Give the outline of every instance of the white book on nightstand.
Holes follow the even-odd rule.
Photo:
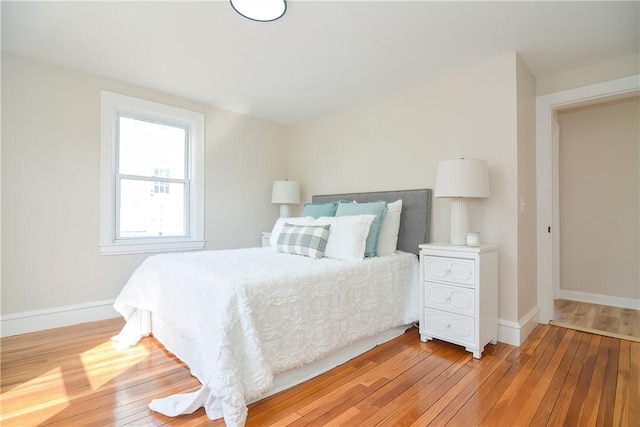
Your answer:
[[[270,247],[270,240],[271,232],[262,232],[262,247]]]

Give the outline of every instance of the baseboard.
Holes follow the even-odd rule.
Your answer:
[[[3,337],[45,330],[60,327],[117,317],[120,316],[113,307],[114,300],[104,300],[89,303],[24,312],[1,316],[1,331],[0,336]]]
[[[540,309],[536,306],[528,313],[517,322],[501,319],[498,320],[498,341],[515,346],[520,346],[539,323],[539,317]]]
[[[589,303],[612,306],[616,307],[640,310],[640,299],[636,299],[588,293],[577,291],[565,290],[560,289],[556,298]]]
[[[112,318],[120,316],[113,308],[114,300],[104,300],[90,303],[25,312],[1,316],[1,337],[5,337],[15,335],[39,331],[82,323]],[[535,307],[517,322],[502,319],[498,319],[498,341],[511,345],[520,346],[539,322],[539,308]]]

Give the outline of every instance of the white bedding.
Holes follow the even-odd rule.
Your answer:
[[[272,248],[249,248],[249,249],[158,255],[150,257],[136,270],[116,300],[115,307],[127,320],[127,324],[117,339],[129,346],[153,330],[149,322],[141,322],[140,313],[149,311],[199,351],[199,368],[189,367],[204,387],[187,404],[170,399],[160,402],[161,407],[174,406],[175,413],[188,413],[203,405],[210,419],[224,417],[227,426],[243,426],[247,415],[247,403],[261,396],[272,387],[274,375],[318,359],[346,345],[397,326],[412,323],[418,319],[418,263],[416,255],[398,252],[394,255],[355,261],[341,261],[324,258],[316,260],[300,256],[277,253]],[[183,360],[193,359],[193,355],[175,355]]]

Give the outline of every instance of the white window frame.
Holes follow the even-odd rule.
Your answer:
[[[201,250],[205,247],[204,232],[204,148],[205,144],[204,133],[204,114],[106,91],[101,91],[101,176],[100,211],[100,254],[105,255],[113,255],[160,252],[194,250]],[[187,237],[154,237],[118,239],[116,232],[118,190],[117,181],[117,144],[116,140],[117,118],[120,113],[166,123],[178,124],[189,129],[187,154],[188,168],[188,224]]]

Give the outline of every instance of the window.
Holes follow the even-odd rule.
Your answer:
[[[101,210],[100,251],[104,255],[198,249],[204,248],[204,118],[203,114],[104,91],[102,95]]]

